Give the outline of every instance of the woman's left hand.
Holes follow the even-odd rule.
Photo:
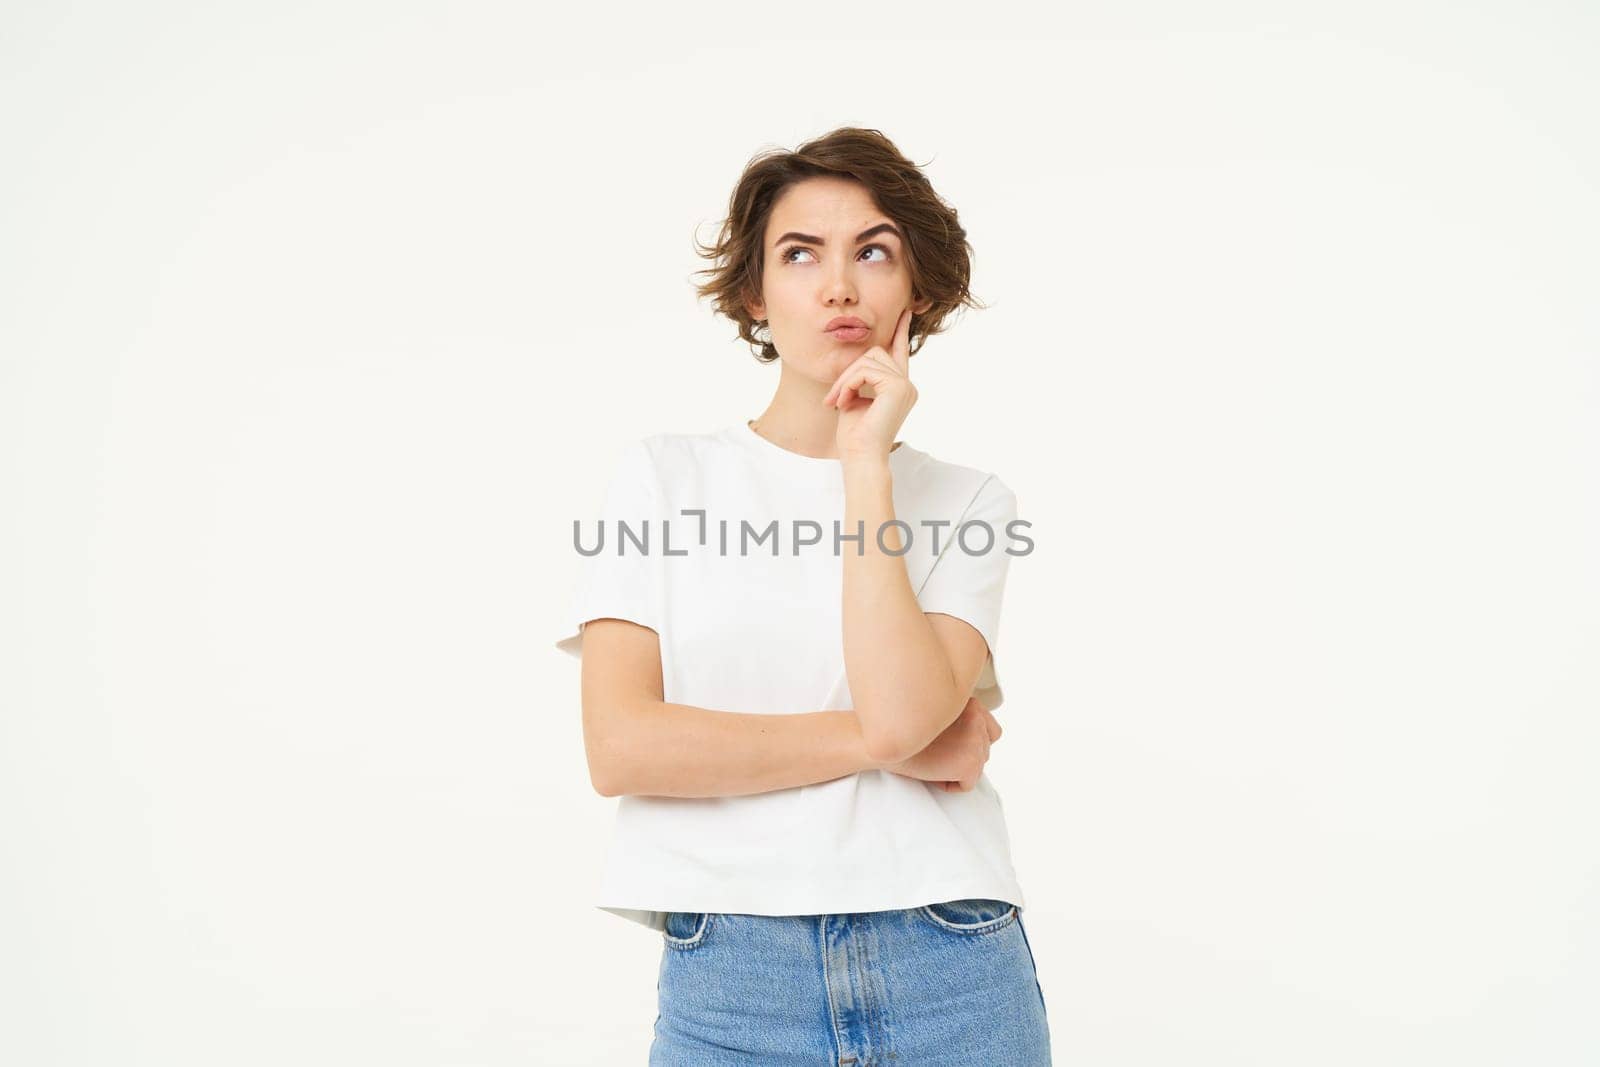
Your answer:
[[[908,305],[898,320],[890,349],[875,345],[862,354],[839,375],[823,401],[840,409],[836,439],[841,462],[859,459],[887,459],[899,430],[917,398],[917,391],[909,378],[909,335],[912,311]],[[862,387],[871,387],[872,397],[861,396]]]

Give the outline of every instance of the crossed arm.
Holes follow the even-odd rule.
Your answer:
[[[778,715],[716,710],[664,701],[659,639],[654,630],[624,619],[596,618],[585,625],[581,675],[583,736],[592,786],[602,795],[638,794],[685,797],[745,795],[828,781],[864,770],[886,768],[895,762],[870,755],[857,710],[826,710]],[[967,624],[946,615],[929,615],[934,630],[952,641],[981,640]]]
[[[652,629],[627,620],[603,618],[586,622],[582,660],[583,733],[591,781],[601,795],[638,794],[689,797],[744,795],[827,781],[868,769],[882,769],[921,751],[960,716],[988,656],[987,641],[968,623],[949,615],[921,611],[904,564],[897,526],[884,530],[884,550],[878,548],[876,530],[894,516],[890,472],[886,464],[846,468],[845,533],[863,528],[860,556],[846,542],[843,564],[843,629],[846,674],[856,710],[826,710],[780,715],[707,709],[665,701],[658,634]]]

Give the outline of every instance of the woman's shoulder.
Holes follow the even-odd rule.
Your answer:
[[[928,482],[957,493],[965,492],[972,498],[992,498],[1013,496],[1011,488],[995,471],[986,466],[949,461],[927,452],[919,450],[919,475]]]

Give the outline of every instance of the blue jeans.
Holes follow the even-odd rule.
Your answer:
[[[658,985],[659,1012],[649,1056],[650,1067],[721,1067],[728,1064],[773,1067],[1047,1067],[1052,1063],[1046,1009],[1018,907],[1004,901],[973,898],[899,910],[839,914],[768,916],[754,914],[670,912],[667,917]]]

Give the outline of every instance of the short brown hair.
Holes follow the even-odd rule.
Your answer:
[[[695,239],[697,253],[715,265],[694,273],[712,277],[696,287],[699,297],[714,297],[716,311],[737,323],[739,337],[761,349],[753,355],[759,362],[770,363],[779,357],[774,345],[755,336],[756,323],[745,306],[747,300],[761,300],[764,265],[763,237],[774,205],[786,188],[808,178],[822,176],[849,178],[864,186],[880,209],[903,230],[914,303],[930,298],[934,302],[924,315],[914,315],[909,328],[910,352],[918,352],[925,337],[943,331],[946,317],[962,306],[984,307],[969,291],[972,250],[955,209],[943,201],[924,174],[877,129],[842,127],[802,145],[794,152],[776,148],[758,153],[747,164],[730,198],[728,213],[715,244],[707,246]]]

